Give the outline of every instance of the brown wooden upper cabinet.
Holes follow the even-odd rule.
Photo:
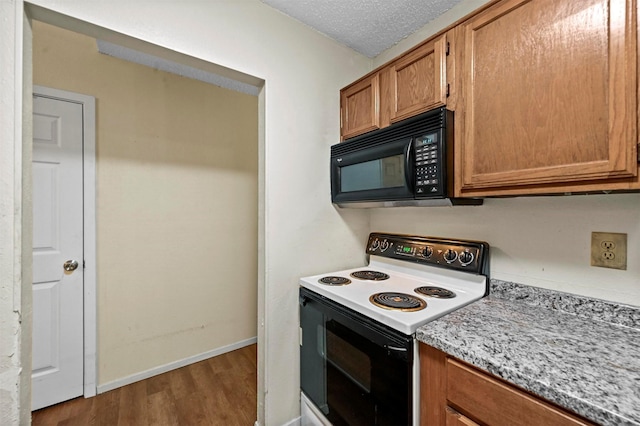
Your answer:
[[[388,126],[393,123],[446,104],[447,94],[447,68],[446,64],[447,40],[445,34],[433,39],[429,40],[390,63],[341,90],[341,136],[343,140],[374,130]]]
[[[391,109],[390,119],[393,123],[436,107],[445,105],[447,93],[446,66],[447,41],[445,35],[424,44],[392,63],[389,70],[390,75],[389,82],[391,86],[389,93]]]
[[[459,93],[456,112],[456,196],[506,195],[638,188],[637,41],[637,0],[501,0],[471,17],[455,29],[463,44],[456,52],[457,86]]]
[[[341,101],[341,136],[343,140],[373,130],[380,128],[380,83],[379,73],[373,75],[361,80],[350,86],[341,90],[340,103]]]

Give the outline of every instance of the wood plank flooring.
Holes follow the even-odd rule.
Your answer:
[[[247,426],[253,425],[257,416],[257,381],[256,344],[249,346],[141,381],[86,399],[82,397],[32,412],[32,422],[33,426],[110,426],[177,425],[181,426],[202,425]]]

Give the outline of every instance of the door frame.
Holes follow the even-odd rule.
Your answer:
[[[84,350],[83,359],[83,367],[84,373],[83,382],[84,398],[95,396],[97,392],[97,266],[96,243],[96,115],[95,98],[87,95],[41,86],[33,84],[33,95],[75,103],[82,105],[83,123],[83,253],[84,258],[83,279],[83,346]]]

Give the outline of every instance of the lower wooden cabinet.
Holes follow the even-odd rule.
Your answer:
[[[478,426],[480,425],[467,417],[457,412],[449,407],[446,407],[445,413],[446,419],[446,426]]]
[[[491,375],[452,357],[439,350],[424,344],[420,344],[421,383],[421,408],[420,412],[421,424],[425,426],[471,426],[479,424],[495,426],[510,426],[514,425],[525,426],[537,426],[594,425],[592,423],[497,377]]]

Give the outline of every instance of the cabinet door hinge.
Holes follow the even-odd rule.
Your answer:
[[[446,44],[446,48],[445,52],[446,56],[449,56],[450,54],[450,42],[447,42]]]
[[[640,141],[637,145],[637,160],[639,164],[640,162]]]
[[[446,88],[446,97],[449,97],[450,95],[450,85],[451,84],[447,83]]]

